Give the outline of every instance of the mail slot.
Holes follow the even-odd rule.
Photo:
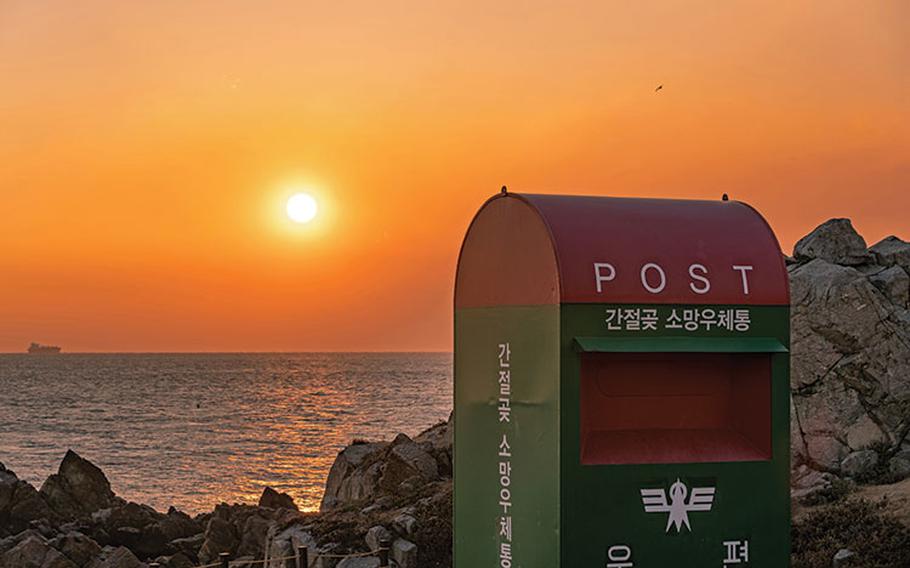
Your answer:
[[[455,413],[454,564],[458,568],[483,566],[649,568],[704,566],[789,566],[789,286],[782,253],[771,228],[755,210],[742,202],[635,199],[501,193],[488,200],[473,219],[461,248],[455,286]]]

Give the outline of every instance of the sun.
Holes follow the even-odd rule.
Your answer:
[[[305,193],[296,193],[288,199],[286,206],[287,215],[293,221],[300,224],[304,224],[310,222],[316,217],[319,208],[317,202],[312,195]]]

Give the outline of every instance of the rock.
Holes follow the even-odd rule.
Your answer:
[[[874,450],[861,450],[850,453],[841,463],[840,468],[842,473],[851,477],[858,477],[868,473],[877,466],[879,459],[879,454]]]
[[[403,536],[411,536],[416,532],[417,524],[417,520],[411,514],[403,513],[395,517],[392,522],[392,527],[394,531]]]
[[[400,461],[403,465],[412,470],[425,480],[430,481],[438,478],[438,467],[436,461],[431,454],[426,451],[421,445],[412,441],[409,437],[404,434],[399,434],[392,443],[389,458],[394,458],[389,462]]]
[[[382,542],[391,543],[393,536],[384,526],[378,525],[369,529],[365,537],[365,541],[370,550],[374,552],[382,548]]]
[[[265,487],[262,495],[259,501],[259,506],[268,508],[277,509],[283,508],[297,511],[298,509],[290,495],[284,493],[280,493],[269,487]]]
[[[209,521],[204,534],[204,542],[198,553],[199,560],[204,563],[209,563],[217,559],[220,553],[225,552],[233,553],[238,543],[238,539],[230,522],[220,517],[213,514]]]
[[[22,541],[11,550],[5,553],[0,561],[0,565],[18,568],[79,568],[74,563],[49,545],[42,538],[31,536]]]
[[[188,515],[172,507],[170,507],[166,515],[157,521],[160,527],[162,532],[169,541],[186,538],[202,533],[204,529],[202,525],[194,520]]]
[[[453,420],[454,412],[446,422],[442,422],[419,434],[414,440],[435,457],[438,467],[439,476],[452,477],[452,450],[454,429]]]
[[[399,434],[383,454],[383,461],[380,469],[381,473],[377,486],[373,489],[372,494],[385,493],[389,494],[410,493],[427,482],[438,479],[438,467],[435,458],[422,447],[404,434]]]
[[[5,468],[1,462],[0,465],[0,512],[7,511],[10,505],[15,486],[19,481],[15,473]]]
[[[101,555],[91,562],[86,568],[147,568],[130,550],[124,547],[107,547],[102,551]]]
[[[277,526],[273,526],[270,536],[271,547],[269,549],[269,558],[280,558],[295,555],[298,546],[307,546],[310,550],[315,552],[317,548],[317,543],[309,531],[305,530],[301,525],[294,524],[279,531],[277,530]],[[285,561],[275,560],[267,564],[267,568],[285,568]],[[315,554],[312,554],[313,560],[315,559]]]
[[[840,549],[834,556],[832,563],[833,568],[845,568],[849,566],[856,566],[856,555],[848,549]]]
[[[78,566],[81,567],[88,565],[90,561],[101,553],[102,549],[95,541],[80,532],[72,531],[54,538],[48,543],[59,551]]]
[[[379,443],[355,443],[348,446],[339,453],[329,472],[320,510],[325,511],[335,509],[348,503],[366,499],[373,495],[374,487],[380,475],[380,464],[376,463],[369,459],[382,450],[386,445]],[[363,466],[368,462],[368,467]]]
[[[40,492],[51,508],[64,518],[73,518],[113,506],[116,502],[116,498],[104,473],[95,465],[81,457],[72,450],[68,450],[61,463],[57,474],[51,475],[41,487]]]
[[[376,557],[352,557],[350,558],[346,558],[340,561],[336,566],[336,568],[378,568],[380,565],[380,560]]]
[[[58,514],[52,511],[45,500],[33,486],[12,476],[6,476],[0,479],[0,495],[7,503],[5,509],[0,509],[0,533],[16,534],[29,527],[32,522],[45,520],[55,523],[59,520]]]
[[[872,275],[868,279],[892,302],[901,307],[906,307],[910,306],[910,277],[904,269],[899,266],[893,266]]]
[[[910,243],[906,242],[895,236],[889,236],[870,247],[870,252],[874,255],[877,264],[884,266],[899,266],[910,274]]]
[[[791,287],[791,360],[792,468],[806,465],[818,471],[839,471],[846,455],[875,443],[883,443],[886,451],[894,451],[905,435],[906,408],[910,405],[910,321],[901,315],[906,311],[897,306],[871,282],[869,277],[852,267],[837,265],[822,259],[816,259],[789,268]]]
[[[182,553],[178,553],[172,556],[162,556],[155,559],[155,561],[163,568],[194,568],[195,564],[191,561],[189,557]]]
[[[91,516],[92,528],[89,534],[98,542],[115,546],[125,546],[138,556],[144,558],[171,554],[176,551],[167,543],[175,537],[184,537],[189,530],[200,530],[195,524],[181,513],[173,511],[168,515],[164,515],[145,505],[118,500],[114,506],[94,512]],[[190,527],[180,527],[189,521]]]
[[[398,538],[392,544],[390,554],[391,557],[397,564],[399,568],[418,568],[418,548],[416,544],[402,538]]]
[[[258,515],[250,515],[246,520],[240,533],[241,539],[237,552],[237,556],[251,555],[256,556],[263,550],[268,532],[271,524],[270,521]]]
[[[184,554],[189,558],[195,561],[198,560],[199,553],[205,541],[205,533],[200,533],[191,537],[172,540],[168,545],[174,550]]]
[[[799,262],[806,262],[816,259],[821,259],[831,263],[852,266],[868,263],[873,257],[868,253],[865,241],[854,229],[849,219],[831,219],[818,227],[809,234],[798,241],[794,248],[794,257]]]
[[[901,480],[910,477],[910,459],[898,457],[894,456],[889,460],[888,465],[889,472],[894,479],[895,480]]]
[[[46,531],[53,525],[59,523],[59,517],[50,508],[44,499],[32,485],[19,479],[13,471],[7,469],[0,463],[0,538],[10,535],[18,534],[37,523]]]

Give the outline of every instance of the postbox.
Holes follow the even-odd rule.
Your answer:
[[[466,233],[458,263],[455,291],[454,565],[458,568],[502,567],[555,568],[785,567],[789,565],[789,287],[783,256],[773,231],[757,211],[742,202],[639,199],[501,193],[486,201]]]

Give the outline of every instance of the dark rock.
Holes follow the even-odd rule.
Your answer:
[[[910,276],[899,266],[893,266],[869,276],[869,279],[892,303],[904,308],[910,306]]]
[[[404,434],[399,434],[391,444],[384,456],[385,460],[381,468],[382,473],[378,484],[379,490],[390,493],[403,492],[408,493],[427,482],[438,479],[438,468],[435,458]],[[375,490],[371,493],[375,495],[379,492]]]
[[[269,540],[271,544],[269,550],[269,558],[280,558],[296,554],[297,547],[304,546],[315,552],[318,544],[311,533],[299,524],[294,524],[280,529],[278,525],[273,525],[269,534]],[[284,564],[280,561],[273,561],[266,568],[284,568]]]
[[[365,542],[371,551],[376,551],[382,548],[382,542],[391,542],[393,536],[391,532],[383,526],[377,525],[369,529],[365,537]]]
[[[90,563],[86,568],[147,568],[130,550],[124,547],[106,547],[99,556]]]
[[[910,274],[910,243],[906,242],[895,236],[890,236],[870,247],[870,252],[874,255],[877,264],[884,266],[899,266]]]
[[[192,568],[196,565],[189,557],[182,553],[178,553],[171,556],[162,556],[155,559],[155,561],[163,568]]]
[[[51,475],[41,487],[40,492],[51,508],[64,518],[73,518],[113,506],[116,502],[116,498],[104,473],[95,465],[81,457],[72,450],[68,450],[61,463],[57,474]]]
[[[205,538],[204,542],[199,551],[198,556],[199,560],[204,563],[208,563],[218,558],[219,554],[223,552],[227,552],[232,553],[236,550],[239,540],[234,531],[233,526],[229,521],[217,516],[213,515],[209,522],[204,534]]]
[[[847,457],[843,459],[840,465],[841,472],[846,475],[852,477],[859,477],[868,473],[877,466],[879,459],[879,454],[874,450],[861,450],[850,453]]]
[[[78,568],[75,564],[41,538],[34,536],[29,536],[3,555],[0,564],[10,567],[21,568]]]
[[[202,525],[185,513],[171,507],[165,516],[157,521],[160,527],[162,532],[169,541],[190,537],[202,533],[204,529]]]
[[[169,544],[172,549],[186,556],[195,562],[198,561],[199,552],[205,541],[205,536],[204,532],[199,532],[201,533],[189,537],[172,540]]]
[[[31,523],[44,521],[54,524],[59,522],[59,517],[49,506],[36,489],[28,483],[18,479],[13,473],[8,470],[0,474],[0,536],[7,534],[16,534],[30,527]]]
[[[854,229],[849,219],[831,219],[818,227],[809,234],[798,241],[794,248],[794,257],[799,262],[806,262],[816,259],[821,259],[831,263],[851,266],[869,263],[874,258],[868,253],[865,241]]]
[[[888,466],[889,472],[893,479],[900,480],[910,477],[910,457],[904,457],[896,456],[889,459]]]
[[[83,567],[89,564],[96,556],[100,555],[102,548],[93,540],[87,536],[81,533],[73,531],[56,537],[48,543],[59,551],[79,567]]]
[[[370,459],[385,448],[387,444],[377,443],[355,443],[343,449],[338,455],[329,472],[321,505],[323,511],[335,509],[348,503],[359,501],[371,497],[374,493],[375,487],[381,474],[380,469],[380,464]]]
[[[254,556],[260,553],[264,548],[266,539],[271,523],[271,521],[258,515],[250,515],[246,519],[240,532],[241,540],[238,547],[237,554],[240,556],[250,555]]]
[[[285,493],[280,493],[269,487],[265,487],[262,495],[259,501],[259,506],[268,508],[277,509],[282,508],[292,510],[298,510],[291,496]]]

